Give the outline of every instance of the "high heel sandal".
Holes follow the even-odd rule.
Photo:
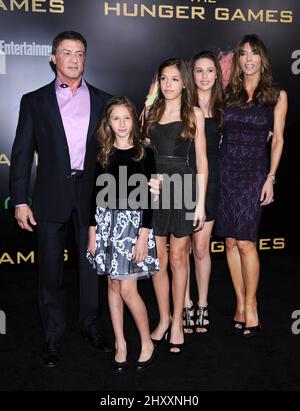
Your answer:
[[[188,335],[194,333],[195,323],[195,307],[193,303],[192,303],[191,307],[184,307],[183,312],[183,326],[184,334]],[[194,323],[192,324],[191,325],[191,320]],[[190,313],[193,312],[193,314]]]
[[[162,343],[168,339],[168,337],[170,330],[171,325],[169,325],[167,329],[164,333],[162,338],[158,340],[159,339],[153,339],[153,338],[151,339],[153,343],[155,348],[158,348]]]
[[[177,344],[171,343],[170,341],[169,346],[169,352],[174,355],[178,355],[182,354],[182,353],[184,349],[185,343]],[[174,348],[180,350],[178,351],[172,351],[170,350]]]
[[[262,328],[260,321],[259,321],[258,325],[253,327],[244,327],[243,334],[244,337],[246,338],[250,338],[256,336],[261,332]]]
[[[207,334],[209,331],[210,326],[208,312],[208,305],[205,307],[201,306],[197,306],[196,314],[196,318],[195,329],[196,334]],[[200,328],[201,328],[207,331],[198,331],[196,330]],[[205,311],[207,311],[207,313],[205,316]],[[207,323],[206,324],[203,322],[207,321]]]
[[[183,343],[171,343],[171,340],[169,343],[169,350],[170,354],[177,355],[183,354],[182,353],[184,349],[185,344],[184,339],[184,331],[183,333]],[[170,351],[173,349],[177,349],[179,351]],[[171,339],[171,331],[170,333],[170,341]]]
[[[233,320],[233,324],[235,332],[239,333],[243,333],[245,328],[245,322],[241,321]]]

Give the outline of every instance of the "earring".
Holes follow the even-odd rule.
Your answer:
[[[261,66],[261,74],[265,73],[264,72],[264,68],[265,67]]]

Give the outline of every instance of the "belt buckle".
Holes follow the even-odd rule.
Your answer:
[[[75,170],[71,171],[71,179],[76,181],[77,180],[82,178],[82,171],[80,170]]]

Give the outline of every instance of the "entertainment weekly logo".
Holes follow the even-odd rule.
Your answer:
[[[5,42],[5,40],[0,40],[0,75],[4,75],[7,74],[7,60],[6,60],[8,56],[23,56],[38,57],[42,57],[49,56],[51,52],[51,45],[47,45],[37,44],[35,42],[29,43],[25,41],[22,43],[16,43],[12,41],[8,43]]]
[[[294,75],[299,75],[300,73],[300,50],[294,50],[292,53],[291,57],[294,62],[292,63],[291,70]]]

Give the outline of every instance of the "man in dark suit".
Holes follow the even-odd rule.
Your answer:
[[[10,182],[12,203],[15,207],[15,216],[20,227],[25,230],[33,231],[32,226],[36,226],[38,242],[39,286],[39,306],[46,339],[46,344],[42,358],[45,366],[56,366],[61,354],[60,345],[65,330],[63,276],[63,261],[64,245],[68,223],[72,219],[79,256],[80,294],[80,306],[79,321],[82,334],[95,348],[110,352],[110,347],[96,328],[99,301],[97,275],[88,262],[85,256],[87,241],[91,192],[93,187],[97,148],[95,133],[101,117],[101,112],[110,96],[85,82],[83,75],[87,46],[86,41],[80,33],[68,31],[57,35],[53,41],[51,58],[56,70],[56,77],[53,82],[22,97],[16,135],[12,150]],[[27,203],[33,157],[35,149],[39,156],[36,181],[33,196],[32,211]]]

